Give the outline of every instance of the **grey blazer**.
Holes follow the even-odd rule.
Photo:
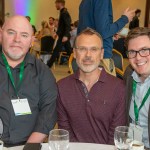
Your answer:
[[[126,70],[124,74],[124,77],[123,78],[126,84],[126,110],[127,120],[128,126],[130,121],[129,118],[129,112],[130,106],[132,95],[132,84],[133,80],[132,76],[131,76],[134,70],[133,69],[131,66],[132,65],[129,65]],[[148,126],[149,140],[149,144],[150,142],[150,107],[149,105],[148,120]]]

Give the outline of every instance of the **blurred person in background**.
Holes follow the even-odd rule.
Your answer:
[[[54,20],[56,20],[52,17],[49,17],[49,25],[50,31],[54,32],[55,25],[54,24]]]
[[[54,31],[57,32],[59,20],[57,17],[54,21]]]
[[[135,28],[138,27],[139,27],[139,18],[141,14],[141,10],[139,9],[138,8],[135,12],[135,16],[134,16],[132,21],[130,22],[129,27],[130,30]]]
[[[127,28],[123,28],[121,31],[114,35],[113,48],[120,52],[122,54],[123,58],[127,58],[126,51],[125,43],[125,39],[128,34],[129,29]]]
[[[70,32],[71,36],[70,41],[71,46],[73,49],[74,42],[77,35],[77,33],[78,21],[75,21],[72,25],[72,30]]]
[[[69,57],[72,51],[70,42],[70,38],[71,22],[71,17],[67,9],[66,7],[65,9],[65,0],[56,0],[55,3],[56,9],[60,11],[59,21],[58,26],[56,33],[58,37],[58,39],[52,55],[50,59],[47,64],[50,68],[51,68],[56,59],[59,55],[59,53],[60,51],[61,53],[63,46],[66,52]]]
[[[34,36],[37,31],[35,25],[32,25]],[[29,16],[25,16],[29,22],[31,21],[31,17]]]
[[[50,28],[47,21],[42,21],[41,25],[42,27],[41,31],[40,32],[40,37],[45,36],[52,36],[53,33],[52,32],[50,29]]]
[[[47,21],[42,21],[42,28],[40,32],[39,38],[40,38],[41,55],[40,56],[44,63],[47,64],[47,62],[50,58],[50,54],[53,50],[54,41],[55,35],[54,31],[50,30],[50,29],[49,25]]]

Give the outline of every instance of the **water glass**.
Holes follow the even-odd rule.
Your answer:
[[[49,150],[68,150],[69,148],[69,132],[67,130],[61,129],[55,129],[51,131],[50,130],[49,139]]]
[[[132,146],[132,150],[144,150],[144,144],[142,142],[138,141],[135,141],[134,139]]]
[[[4,144],[2,143],[4,142],[0,140],[0,150],[3,150],[3,146]]]
[[[133,129],[129,127],[125,126],[119,126],[115,128],[114,136],[114,140],[116,148],[119,150],[131,150],[132,146],[133,138]]]

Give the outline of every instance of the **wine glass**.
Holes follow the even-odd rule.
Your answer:
[[[55,130],[51,130],[49,136],[49,150],[68,150],[69,148],[69,132],[67,130],[61,129],[53,129]]]
[[[116,146],[118,150],[130,150],[132,146],[133,138],[133,129],[129,127],[125,126],[119,126],[115,128],[114,137],[115,146]]]

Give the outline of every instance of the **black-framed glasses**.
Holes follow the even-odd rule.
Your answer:
[[[91,51],[89,52],[95,53],[100,50],[104,48],[95,47],[91,47],[79,46],[80,47],[75,47],[75,49],[77,49],[80,53],[84,53],[88,51],[89,50]]]
[[[138,52],[141,57],[145,57],[150,55],[150,48],[144,48],[138,51],[132,50],[130,50],[126,51],[127,57],[130,59],[135,58],[137,55]]]

